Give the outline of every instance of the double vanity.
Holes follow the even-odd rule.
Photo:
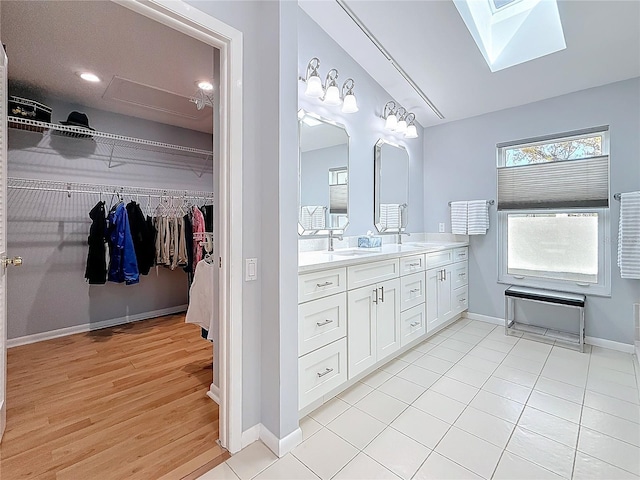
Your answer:
[[[457,319],[468,306],[468,244],[462,242],[386,244],[381,247],[368,249],[359,248],[306,252],[299,253],[298,306],[299,342],[299,408],[301,415],[306,414],[368,374]]]

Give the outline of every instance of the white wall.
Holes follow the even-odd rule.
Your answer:
[[[636,78],[489,114],[425,129],[424,137],[425,159],[424,181],[425,227],[427,231],[437,231],[438,222],[444,222],[450,232],[448,200],[496,199],[496,147],[497,143],[605,125],[610,125],[610,193],[640,190],[640,79]],[[586,311],[586,335],[629,344],[633,344],[633,328],[632,305],[639,300],[640,280],[621,280],[616,262],[619,202],[612,200],[610,236],[612,293],[611,298],[588,296]],[[497,244],[496,211],[494,206],[490,211],[491,228],[486,236],[471,236],[469,266],[470,271],[469,312],[503,318],[505,284],[497,284]],[[565,310],[534,308],[528,315],[551,316],[568,325]]]

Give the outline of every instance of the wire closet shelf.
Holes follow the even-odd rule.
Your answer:
[[[189,156],[207,159],[214,156],[212,151],[178,145],[159,142],[143,139],[90,130],[85,128],[44,122],[17,117],[9,116],[8,121],[10,128],[29,131],[38,132],[46,131],[51,132],[60,132],[71,137],[75,137],[81,139],[92,139],[97,143],[106,144],[114,148],[115,146],[145,150],[162,153]]]
[[[155,198],[182,198],[202,200],[205,202],[213,202],[214,198],[213,192],[203,191],[167,189],[96,184],[43,180],[8,177],[7,182],[8,188],[17,190],[45,191],[66,193],[69,197],[73,194],[101,194],[106,195],[113,194],[123,196],[137,196]]]

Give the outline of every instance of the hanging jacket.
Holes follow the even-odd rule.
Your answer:
[[[89,284],[105,284],[107,275],[106,262],[106,254],[105,249],[107,225],[106,224],[106,214],[104,202],[98,202],[89,213],[89,216],[92,220],[88,240],[88,244],[89,248],[85,273],[85,277]]]
[[[133,242],[139,273],[143,275],[147,275],[153,265],[155,254],[154,236],[148,230],[148,226],[139,204],[135,202],[131,201],[126,207],[130,227],[131,235]]]
[[[185,228],[185,244],[187,255],[187,263],[183,270],[188,273],[193,273],[193,253],[194,255],[193,247],[194,243],[193,236],[193,230],[191,220],[188,214],[183,217]]]
[[[193,210],[192,225],[193,235],[204,233],[205,231],[205,224],[203,215],[201,211],[198,207],[194,207]],[[193,241],[193,271],[195,272],[198,263],[203,257],[202,252],[203,248],[199,245],[200,241]]]
[[[203,205],[200,209],[203,214],[204,219],[205,223],[205,232],[214,232],[213,217],[213,205]]]
[[[139,282],[139,273],[133,241],[131,235],[128,217],[125,206],[120,203],[110,211],[108,219],[108,237],[109,243],[110,261],[108,277],[109,281],[120,283],[124,282],[128,285],[134,284]]]

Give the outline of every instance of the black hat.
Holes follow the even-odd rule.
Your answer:
[[[60,121],[59,123],[63,125],[74,126],[84,128],[94,131],[96,130],[89,126],[89,121],[87,115],[83,113],[76,111],[72,111],[68,116],[67,121]],[[62,132],[69,136],[73,136],[78,138],[83,137],[81,138],[89,137],[81,134],[75,134],[71,132]]]

